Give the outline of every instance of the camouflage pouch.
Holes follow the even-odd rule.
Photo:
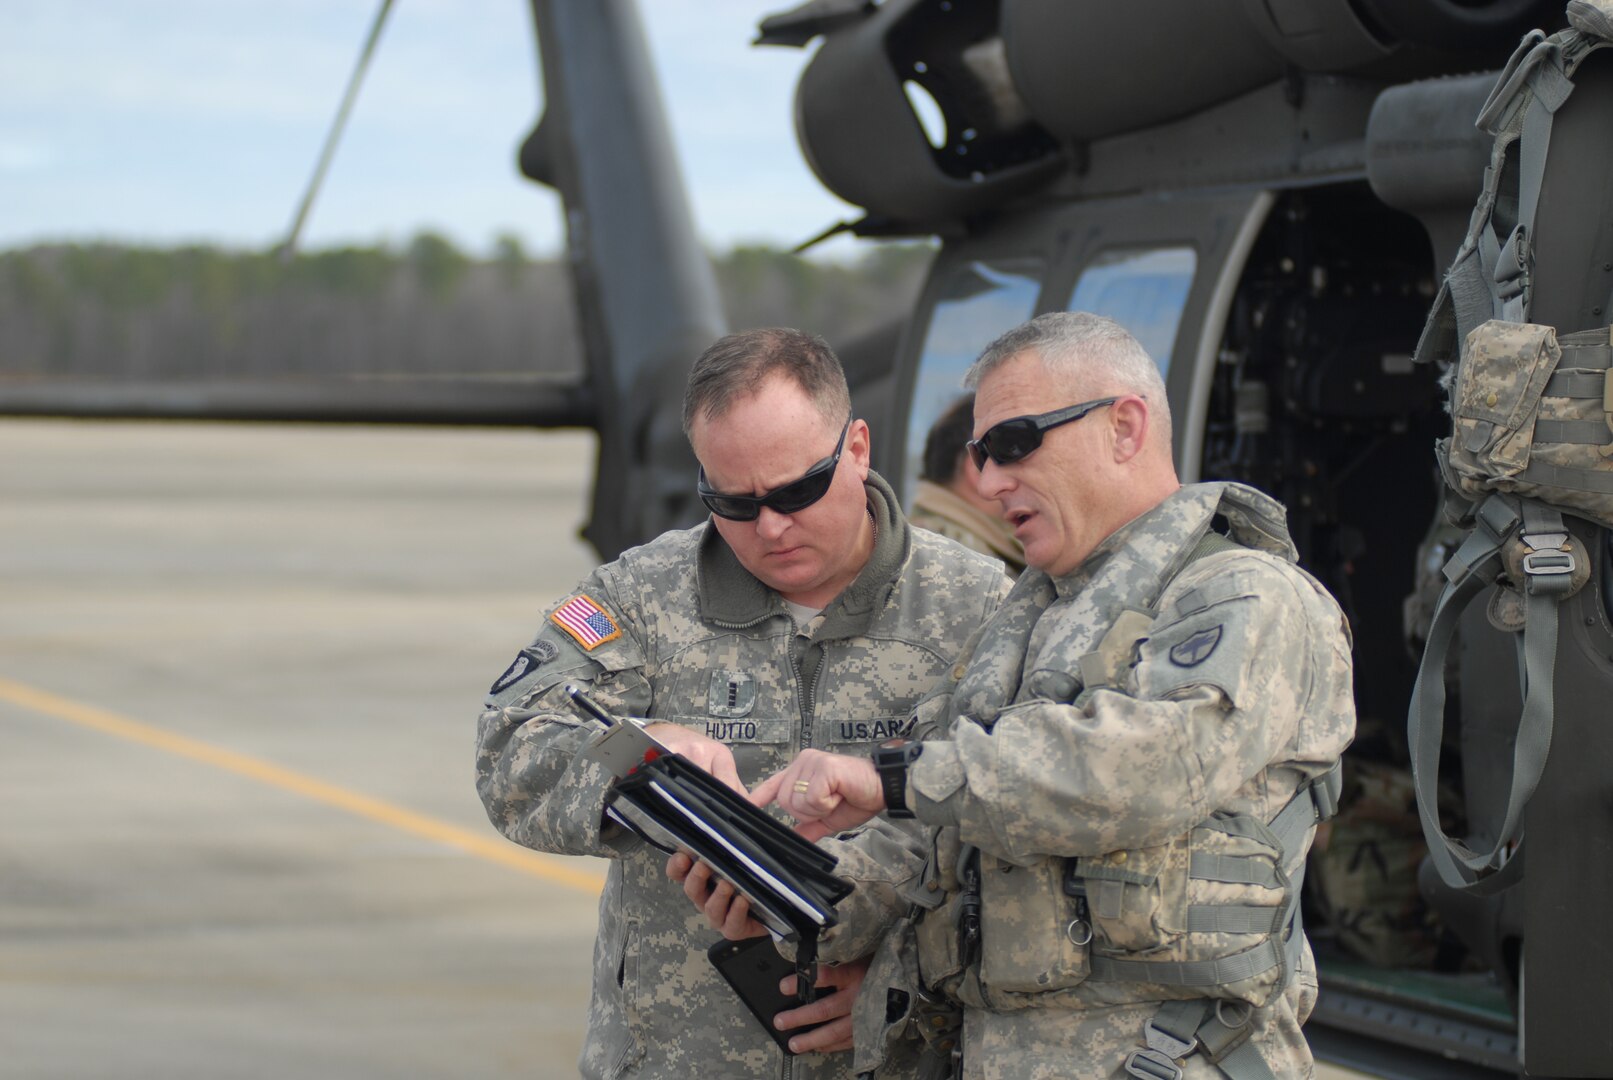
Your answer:
[[[1613,527],[1613,393],[1606,376],[1613,357],[1613,338],[1607,328],[1559,336],[1551,326],[1490,320],[1469,333],[1451,386],[1452,435],[1438,444],[1437,453],[1447,484],[1464,497],[1478,503],[1494,491],[1523,496]]]
[[[1225,997],[1263,1007],[1286,982],[1281,936],[1294,888],[1283,866],[1283,848],[1277,837],[1259,820],[1243,815],[1217,815],[1199,825],[1187,836],[1159,846],[1076,860],[1073,870],[1085,883],[1092,928],[1092,975],[1099,980],[1150,983],[1163,998]]]
[[[853,1006],[854,1048],[854,1072],[859,1076],[912,1075],[922,1045],[913,1029],[920,995],[914,918],[910,917],[898,922],[881,940],[873,955],[862,987]]]
[[[919,880],[903,893],[915,904],[914,927],[917,970],[923,987],[938,990],[946,986],[962,972],[963,964],[958,945],[958,904],[960,896],[956,867],[959,844],[957,828],[949,826],[937,832],[932,853]]]
[[[1076,898],[1067,895],[1064,888],[1065,859],[1047,858],[1025,867],[1003,862],[981,853],[981,981],[996,991],[1035,993],[1075,986],[1085,980],[1090,971],[1088,944],[1090,936]]]
[[[1150,848],[1075,859],[1074,873],[1084,882],[1094,937],[1094,949],[1104,955],[1125,955],[1165,948],[1178,941],[1186,931],[1185,916],[1189,859],[1188,840],[1185,836],[1171,843]]]

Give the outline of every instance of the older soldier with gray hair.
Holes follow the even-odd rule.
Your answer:
[[[1296,562],[1281,506],[1255,490],[1225,482],[1180,486],[1172,462],[1164,388],[1154,362],[1120,326],[1089,314],[1046,314],[995,341],[969,372],[978,387],[971,450],[981,469],[980,494],[1000,500],[1031,566],[956,669],[920,706],[913,740],[866,758],[807,752],[753,794],[775,800],[813,835],[850,828],[877,814],[916,818],[931,829],[931,848],[905,892],[915,916],[884,940],[865,985],[856,1029],[860,1067],[879,1062],[889,1036],[917,1028],[940,1071],[959,1065],[964,1077],[1290,1078],[1311,1075],[1311,1056],[1300,1029],[1315,999],[1314,963],[1299,924],[1299,886],[1315,825],[1332,811],[1339,758],[1354,730],[1349,633],[1337,604]],[[732,932],[745,921],[741,903],[706,913]]]
[[[870,438],[866,422],[853,418],[842,366],[821,339],[792,330],[768,329],[732,335],[715,343],[693,366],[684,404],[685,429],[700,463],[697,489],[712,517],[700,527],[669,533],[599,569],[552,608],[536,637],[494,683],[478,727],[477,785],[492,822],[511,840],[544,851],[612,859],[601,904],[589,1022],[580,1068],[585,1077],[850,1077],[850,1027],[847,1015],[865,964],[823,968],[830,996],[777,1017],[781,1029],[841,1018],[790,1040],[801,1056],[789,1061],[707,962],[706,949],[716,939],[664,874],[665,855],[602,818],[610,775],[582,752],[602,729],[569,706],[565,684],[583,685],[612,713],[648,718],[650,734],[740,791],[780,768],[804,746],[862,753],[901,732],[914,705],[1008,590],[1000,563],[908,525],[888,484],[869,468]],[[905,836],[882,824],[840,866],[862,898],[890,902],[887,879]],[[879,923],[877,908],[855,917]]]

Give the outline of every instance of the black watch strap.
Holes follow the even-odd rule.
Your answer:
[[[906,800],[908,766],[922,754],[923,743],[907,743],[896,746],[883,746],[875,749],[871,756],[881,782],[887,816],[896,819],[912,819],[915,815]]]

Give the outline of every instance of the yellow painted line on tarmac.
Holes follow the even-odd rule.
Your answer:
[[[0,700],[52,717],[243,776],[421,838],[454,847],[467,853],[553,883],[596,895],[603,891],[603,876],[580,870],[500,838],[478,835],[465,829],[258,759],[136,721],[127,717],[0,677]]]

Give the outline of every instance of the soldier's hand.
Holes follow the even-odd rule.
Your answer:
[[[730,883],[715,876],[709,865],[681,852],[671,856],[666,866],[667,877],[682,884],[686,895],[706,916],[709,924],[728,939],[738,941],[768,933],[764,926],[750,916],[748,899],[736,892]]]
[[[750,794],[751,801],[761,807],[773,802],[798,821],[797,832],[810,841],[860,825],[872,818],[885,808],[882,786],[872,762],[868,759],[827,753],[809,749],[802,752],[782,771],[764,780]]]
[[[746,789],[739,777],[732,753],[728,746],[682,725],[662,722],[647,725],[645,731],[668,749],[686,758],[741,795],[746,795]]]
[[[823,988],[834,988],[834,992],[822,996],[811,1004],[784,1011],[775,1016],[774,1023],[779,1030],[787,1031],[799,1027],[829,1021],[819,1028],[791,1038],[788,1043],[793,1052],[831,1052],[849,1050],[853,1045],[853,1026],[851,1011],[869,966],[868,960],[860,960],[833,966],[820,964],[816,986]],[[796,991],[796,976],[791,975],[780,982],[781,992],[793,995]]]

